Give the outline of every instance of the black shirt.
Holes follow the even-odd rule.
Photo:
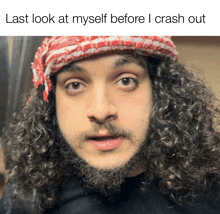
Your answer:
[[[74,179],[72,183],[62,195],[60,201],[52,208],[48,209],[43,213],[58,214],[187,214],[219,214],[220,210],[219,191],[217,190],[209,197],[202,197],[198,198],[194,205],[189,205],[181,206],[177,204],[170,199],[168,195],[163,194],[156,189],[149,185],[146,191],[142,191],[140,187],[144,177],[144,175],[142,174],[135,177],[127,178],[124,184],[123,184],[121,193],[112,199],[106,198],[101,194],[91,190],[84,187],[79,179]],[[11,210],[11,214],[17,214],[34,213],[33,209],[28,209],[22,204],[23,208],[17,208],[13,207]]]

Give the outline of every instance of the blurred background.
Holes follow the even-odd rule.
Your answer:
[[[33,88],[31,65],[34,59],[34,55],[37,49],[41,44],[44,37],[23,37],[19,36],[11,37],[13,36],[6,37],[2,36],[0,39],[0,91],[1,89],[0,98],[0,136],[2,131],[5,121],[11,118],[14,112],[20,109],[24,102],[24,94],[26,94]],[[204,37],[199,37],[181,36],[175,37],[172,38],[179,52],[179,62],[183,64],[188,68],[195,72],[198,77],[203,79],[213,91],[218,99],[220,100],[220,36],[216,37],[212,36]]]

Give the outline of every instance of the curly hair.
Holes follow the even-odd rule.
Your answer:
[[[150,77],[152,82],[153,92],[153,106],[145,154],[147,166],[145,174],[146,182],[157,183],[160,190],[170,195],[173,200],[180,204],[191,201],[197,196],[207,192],[214,185],[220,181],[220,134],[217,130],[218,121],[220,113],[219,109],[214,106],[215,98],[211,91],[205,86],[203,82],[195,78],[193,74],[189,72],[179,63],[168,58],[157,59],[152,57],[148,57]],[[9,182],[15,187],[16,191],[26,198],[33,197],[35,191],[41,207],[43,209],[54,204],[59,197],[57,193],[61,191],[67,178],[61,174],[62,170],[68,171],[71,174],[74,168],[68,161],[68,156],[69,148],[61,143],[58,134],[58,125],[56,117],[55,94],[55,90],[51,91],[49,97],[49,103],[43,101],[42,96],[44,88],[42,86],[33,91],[33,98],[31,102],[22,109],[5,129],[2,137],[7,169],[9,170]]]

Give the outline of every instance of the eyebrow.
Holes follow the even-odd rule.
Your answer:
[[[117,59],[111,68],[113,70],[123,66],[127,64],[134,63],[141,66],[142,67],[146,69],[147,68],[147,64],[145,59],[143,57],[137,56],[139,57],[132,55],[121,55],[123,56],[118,59]],[[59,73],[68,72],[85,72],[87,71],[83,68],[77,65],[73,62],[71,63],[63,68],[64,69],[61,69]]]
[[[147,64],[145,59],[143,58],[131,55],[126,55],[122,57],[117,60],[116,61],[113,66],[112,69],[116,69],[123,66],[127,64],[134,63],[141,66],[142,67],[146,69],[147,68]]]
[[[86,70],[81,67],[74,64],[74,62],[71,63],[63,68],[63,69],[60,70],[60,72],[70,72],[68,71],[75,72],[85,72]]]

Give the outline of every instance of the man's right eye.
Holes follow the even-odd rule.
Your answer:
[[[86,86],[79,82],[70,82],[72,83],[68,83],[66,86],[67,91],[70,93],[77,93],[83,90]]]

